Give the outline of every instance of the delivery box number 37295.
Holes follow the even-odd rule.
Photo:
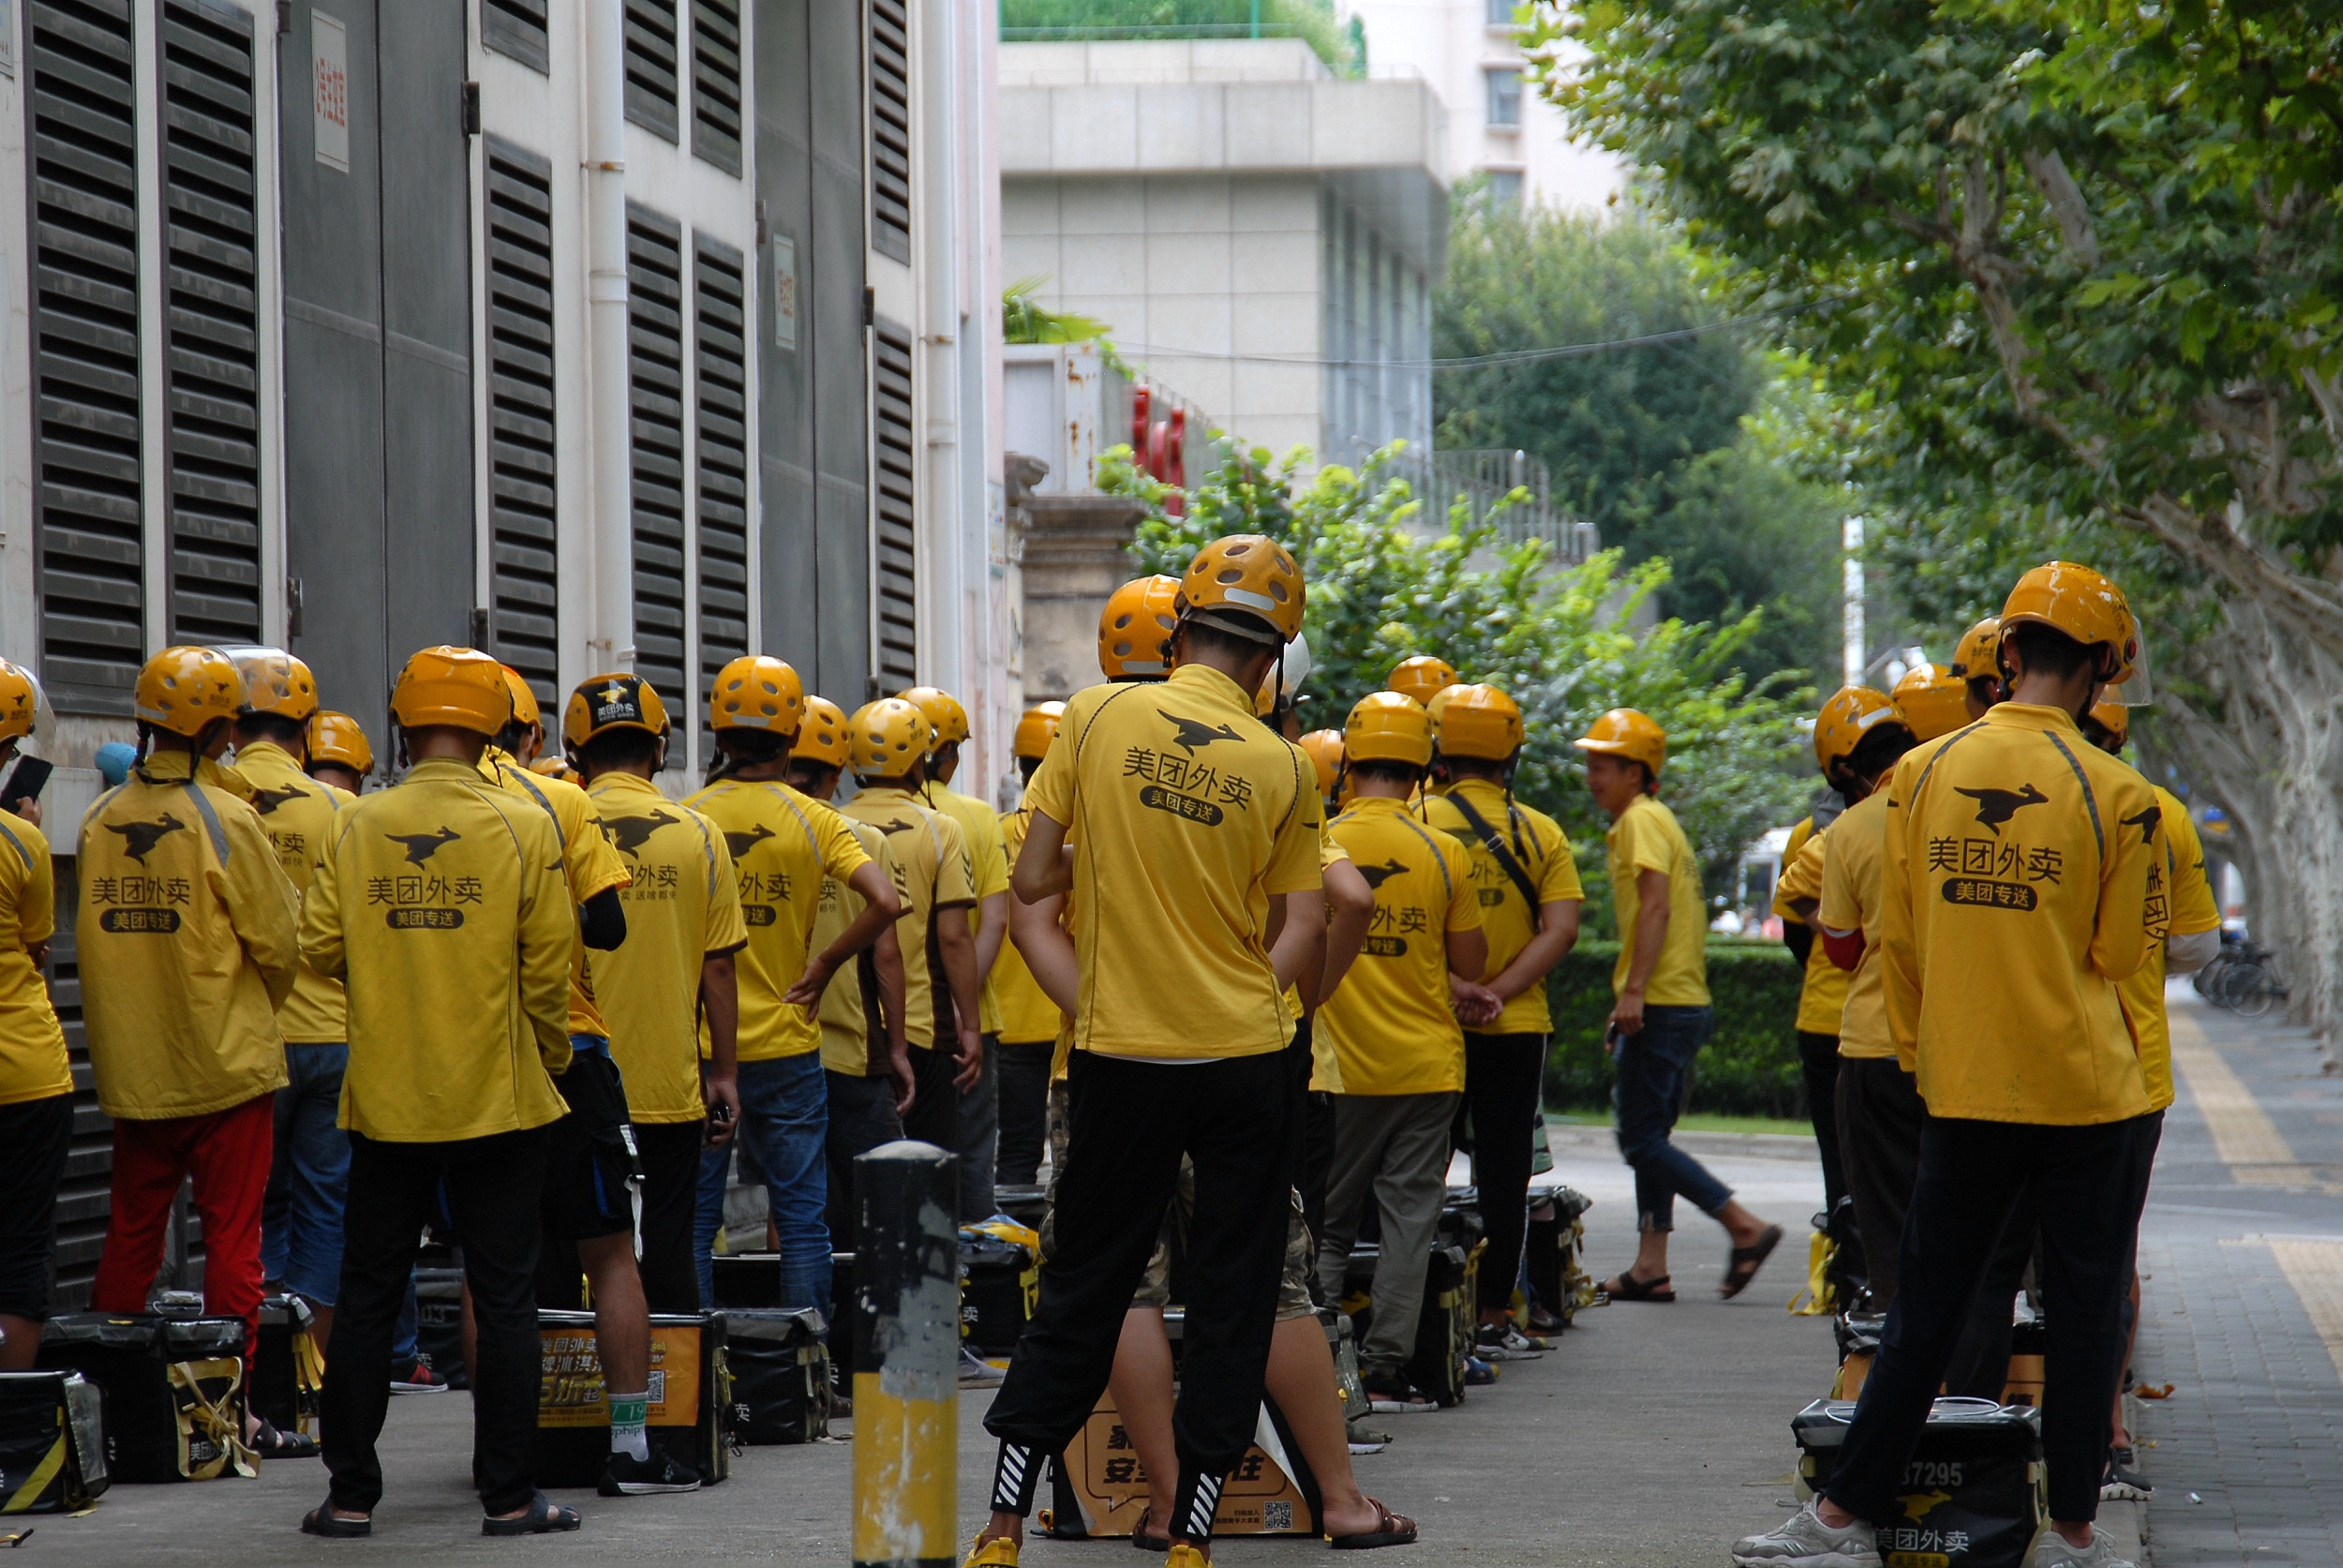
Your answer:
[[[1934,1461],[1922,1459],[1913,1461],[1907,1466],[1903,1484],[1906,1488],[1959,1488],[1964,1485],[1964,1466],[1959,1461]]]

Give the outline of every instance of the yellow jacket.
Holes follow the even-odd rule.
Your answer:
[[[576,927],[555,823],[534,804],[498,788],[460,761],[438,759],[417,763],[394,788],[361,797],[338,812],[317,866],[302,916],[301,953],[317,972],[344,981],[350,1001],[349,1060],[341,1104],[340,1125],[381,1142],[439,1142],[472,1139],[550,1124],[567,1110],[551,1079],[569,1064],[568,1000]]]
[[[45,982],[28,949],[51,940],[54,925],[54,888],[52,853],[40,829],[10,813],[0,811],[0,1106],[73,1093],[67,1045]]]
[[[602,892],[630,887],[630,873],[602,825],[600,814],[582,788],[569,781],[534,774],[499,748],[491,745],[484,754],[480,772],[489,783],[529,801],[554,824],[572,901],[578,908]],[[573,946],[568,1032],[607,1038],[610,1030],[598,1007],[581,928]]]
[[[239,1105],[286,1083],[283,1040],[275,1013],[296,981],[299,897],[248,799],[252,787],[235,771],[206,760],[190,778],[189,754],[173,751],[147,758],[126,784],[101,798],[83,817],[78,846],[83,897],[76,932],[84,1025],[100,1107],[116,1118],[160,1119],[207,1114]]]
[[[1817,933],[1804,967],[1795,1029],[1822,1036],[1836,1036],[1840,1031],[1851,977],[1830,962]],[[1772,908],[1786,923],[1806,924],[1788,907],[1794,899],[1820,899],[1825,836],[1809,815],[1793,828],[1781,858],[1782,872]]]
[[[234,769],[253,786],[250,799],[290,880],[305,894],[310,881],[315,858],[323,844],[336,810],[354,798],[348,792],[306,776],[290,754],[273,743],[261,742],[238,748]],[[288,1044],[342,1042],[347,1035],[346,1002],[340,985],[319,975],[305,963],[299,969],[292,992],[279,1008],[278,1023]]]
[[[2071,716],[2054,708],[2006,702],[1971,725],[1905,754],[1888,784],[1879,931],[1888,1030],[1933,1115],[2035,1125],[2089,1125],[2136,1117],[2151,1109],[2138,1049],[2118,999],[2117,984],[2138,971],[2166,934],[2170,897],[2161,807],[2145,779],[2082,739]]]

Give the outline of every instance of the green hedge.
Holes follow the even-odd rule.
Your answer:
[[[1805,1114],[1794,1027],[1801,976],[1786,948],[1775,942],[1711,942],[1707,948],[1708,976],[1715,1012],[1715,1030],[1695,1064],[1689,1109],[1709,1113],[1796,1117]],[[1602,1046],[1604,1023],[1613,1003],[1611,974],[1620,947],[1617,941],[1582,940],[1548,978],[1555,1029],[1546,1077],[1547,1106],[1556,1110],[1608,1108],[1613,1087],[1612,1063]]]

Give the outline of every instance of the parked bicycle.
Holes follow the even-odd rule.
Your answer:
[[[2260,1018],[2290,995],[2278,968],[2276,954],[2248,939],[2224,940],[2221,952],[2196,974],[2195,988],[2211,1002],[2244,1018]]]

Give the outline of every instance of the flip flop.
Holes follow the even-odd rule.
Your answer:
[[[541,1491],[533,1492],[528,1510],[516,1517],[505,1518],[484,1515],[482,1534],[494,1537],[512,1537],[577,1531],[582,1523],[582,1516],[577,1510],[554,1503]]]
[[[345,1519],[335,1516],[330,1500],[302,1517],[300,1528],[302,1532],[327,1538],[362,1538],[371,1534],[371,1518]]]
[[[1670,1283],[1670,1277],[1664,1274],[1647,1279],[1638,1279],[1630,1270],[1624,1270],[1597,1287],[1614,1302],[1645,1302],[1664,1304],[1675,1302],[1678,1298]]]
[[[1130,1537],[1130,1545],[1142,1551],[1157,1554],[1169,1554],[1171,1543],[1168,1535],[1146,1534],[1145,1528],[1152,1516],[1151,1504],[1142,1514]]]
[[[1731,1248],[1727,1270],[1719,1292],[1721,1298],[1729,1300],[1739,1295],[1752,1282],[1762,1264],[1781,1242],[1784,1232],[1779,1225],[1769,1225],[1754,1245]]]
[[[1368,1496],[1366,1500],[1377,1511],[1377,1528],[1371,1531],[1350,1535],[1327,1537],[1331,1549],[1367,1549],[1413,1544],[1419,1539],[1415,1521],[1391,1512],[1376,1499]]]

